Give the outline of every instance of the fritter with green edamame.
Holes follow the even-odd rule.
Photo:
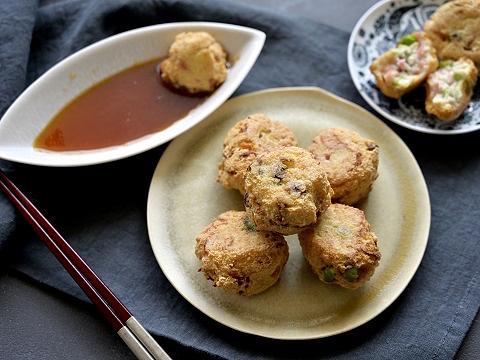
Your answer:
[[[439,119],[443,121],[451,121],[459,117],[468,105],[473,94],[473,89],[477,81],[478,72],[473,61],[467,58],[461,58],[458,60],[445,60],[440,62],[440,67],[428,77],[426,84],[427,94],[425,106],[427,113],[435,115]]]
[[[227,291],[247,296],[257,294],[269,288],[277,282],[288,258],[288,246],[283,236],[270,232],[257,231],[253,222],[249,219],[244,211],[227,211],[216,218],[211,224],[207,226],[197,238],[195,253],[202,263],[200,270],[204,273],[205,277],[214,282],[214,287],[218,287]]]
[[[381,55],[371,64],[370,69],[375,78],[378,87],[385,96],[397,99],[417,87],[425,80],[427,76],[437,68],[438,64],[436,53],[431,41],[427,38],[423,32],[416,32],[402,37],[396,47],[387,51]]]
[[[320,280],[327,283],[335,283],[345,288],[356,289],[362,286],[372,275],[379,262],[381,256],[377,244],[377,237],[371,230],[363,212],[356,208],[340,204],[332,204],[322,215],[319,221],[315,226],[300,233],[299,238],[303,253],[315,274],[317,274]]]

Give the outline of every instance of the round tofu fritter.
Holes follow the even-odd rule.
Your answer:
[[[227,55],[220,44],[209,33],[203,32],[184,32],[177,35],[169,51],[169,55],[160,65],[162,80],[176,88],[186,91],[192,94],[199,93],[208,93],[212,92],[225,81],[227,74]]]
[[[374,141],[364,138],[352,131],[343,129],[330,128],[323,130],[314,138],[309,150],[325,172],[332,188],[334,192],[331,202],[337,202],[349,205],[353,205],[367,196],[371,189],[374,182],[378,175],[377,171],[379,160],[378,146]]]
[[[426,23],[424,27],[425,32],[432,41],[435,48],[440,59],[458,59],[464,57],[470,58],[480,68],[480,0],[455,0],[440,6]]]
[[[426,111],[431,114],[444,121],[451,121],[459,117],[468,105],[473,94],[473,89],[477,80],[478,71],[473,62],[467,58],[462,58],[458,60],[445,60],[440,62],[440,68],[428,77],[426,85],[427,92],[426,103]]]
[[[273,121],[263,114],[258,113],[241,120],[232,128],[228,132],[224,141],[223,158],[219,166],[219,171],[217,181],[227,188],[239,190],[243,195],[244,191],[244,179],[245,173],[248,167],[255,159],[259,155],[280,146],[295,146],[297,143],[295,136],[288,128],[279,122]]]
[[[317,274],[320,280],[327,283],[335,283],[345,288],[356,289],[363,285],[372,275],[379,262],[381,256],[377,244],[377,238],[371,230],[363,212],[356,208],[340,204],[332,204],[321,217],[319,222],[314,227],[310,228],[299,234],[300,243],[305,257],[315,274]]]
[[[248,169],[245,178],[245,191],[244,200],[247,213],[256,225],[258,230],[272,231],[287,235],[296,233],[316,223],[318,218],[331,203],[332,190],[323,170],[308,151],[297,147],[286,147],[277,149],[257,157]]]
[[[423,32],[415,32],[402,37],[396,47],[379,56],[370,66],[370,70],[374,76],[378,87],[385,96],[398,99],[406,93],[417,87],[425,80],[427,76],[437,68],[438,62],[435,49],[430,41]]]
[[[247,296],[260,293],[276,283],[288,258],[288,246],[283,236],[275,233],[256,231],[255,226],[244,211],[229,211],[220,215],[209,225],[203,231],[197,238],[195,253],[202,263],[201,270],[208,280],[213,281],[214,285],[227,291]]]

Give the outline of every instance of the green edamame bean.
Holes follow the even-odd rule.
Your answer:
[[[335,272],[333,268],[331,267],[326,267],[323,271],[323,278],[325,282],[331,282],[335,280]]]
[[[351,282],[355,281],[358,277],[358,268],[354,267],[351,267],[346,271],[344,275],[347,281]]]
[[[459,81],[463,80],[464,76],[464,74],[460,73],[456,72],[458,73],[454,73],[454,79],[455,81]]]
[[[417,41],[416,37],[412,34],[409,34],[404,36],[400,39],[399,43],[405,45],[409,46]]]
[[[245,217],[243,222],[245,227],[248,231],[256,231],[256,226],[254,222],[250,219],[247,217]]]

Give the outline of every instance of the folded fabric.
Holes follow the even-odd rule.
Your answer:
[[[378,317],[357,329],[328,339],[288,342],[259,338],[232,330],[208,318],[184,300],[169,283],[155,261],[148,239],[145,214],[149,181],[165,146],[131,158],[108,164],[77,168],[42,168],[0,161],[0,165],[50,219],[69,241],[147,328],[158,335],[200,352],[226,358],[433,358],[440,359],[454,357],[480,305],[479,267],[480,259],[480,210],[478,134],[455,137],[440,137],[417,133],[391,126],[411,147],[425,175],[432,201],[432,225],[428,248],[417,274],[399,299]],[[312,85],[319,86],[366,107],[352,84],[346,63],[348,34],[315,22],[244,5],[236,1],[58,1],[37,8],[35,1],[0,2],[0,77],[0,109],[2,113],[25,86],[67,55],[107,36],[138,27],[173,21],[214,21],[238,24],[260,29],[268,35],[265,48],[238,93],[279,86]],[[4,197],[0,194],[0,248],[8,246],[3,252],[12,267],[40,282],[83,299],[84,295],[13,210]]]

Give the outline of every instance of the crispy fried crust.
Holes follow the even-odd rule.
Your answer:
[[[337,284],[345,288],[354,289],[361,287],[373,274],[379,262],[381,256],[377,244],[377,237],[371,230],[362,210],[340,204],[332,204],[321,217],[319,222],[314,227],[300,233],[299,238],[303,253],[315,274],[324,282]],[[346,274],[353,266],[358,270],[358,278],[346,280]],[[331,273],[331,278],[324,276],[327,268]]]
[[[313,142],[308,149],[313,155],[325,172],[332,188],[334,192],[331,202],[338,202],[348,205],[352,205],[365,198],[371,190],[373,183],[379,174],[377,172],[379,160],[378,145],[373,141],[362,137],[355,132],[344,129],[330,128],[322,130],[313,140]]]
[[[228,211],[219,216],[203,230],[196,240],[196,246],[195,253],[202,263],[200,270],[204,273],[205,277],[213,282],[214,287],[219,287],[226,291],[248,296],[261,293],[276,283],[280,276],[284,266],[288,259],[288,246],[283,236],[275,233],[256,231],[254,226],[243,211]]]
[[[394,62],[396,58],[394,51],[391,49],[386,52],[379,57],[371,64],[370,69],[375,78],[376,84],[377,86],[384,95],[391,98],[398,99],[404,94],[421,82],[421,78],[416,79],[416,81],[412,82],[410,87],[403,89],[398,89],[388,82],[385,78],[382,71],[382,67]]]
[[[418,39],[417,42],[422,44],[423,49],[422,64],[419,68],[419,72],[415,73],[409,74],[404,81],[400,83],[386,75],[388,69],[397,66],[398,62],[397,48],[391,49],[381,55],[371,64],[370,69],[375,78],[377,86],[384,95],[391,98],[398,99],[402,96],[420,85],[425,80],[429,73],[433,72],[438,67],[438,62],[435,50],[430,40],[425,35],[423,32],[417,32],[412,34]]]
[[[426,94],[427,92],[425,107],[427,113],[431,114],[443,121],[450,121],[454,120],[460,116],[468,105],[473,94],[473,89],[477,81],[478,71],[473,61],[467,58],[462,58],[452,63],[458,63],[462,62],[468,66],[468,70],[464,77],[460,80],[455,81],[453,77],[455,72],[447,66],[437,70],[428,77],[426,84]],[[458,88],[459,97],[453,101],[448,101],[438,93],[438,86],[434,86],[440,76],[449,76],[450,81],[454,81],[450,85],[450,87]],[[450,75],[448,73],[448,71],[452,71]]]
[[[424,29],[428,36],[432,41],[435,48],[440,59],[458,59],[464,57],[471,59],[479,68],[480,64],[480,0],[456,0],[447,3],[438,8],[425,25]]]
[[[297,143],[295,136],[287,127],[280,123],[272,120],[263,114],[257,113],[239,121],[234,127],[229,130],[224,141],[223,154],[222,160],[219,166],[217,181],[222,184],[225,188],[239,190],[243,195],[244,191],[244,179],[245,173],[248,167],[255,159],[258,155],[271,150],[279,146],[295,146]]]
[[[184,32],[177,35],[173,44],[171,45],[168,58],[163,61],[160,65],[162,80],[172,85],[173,87],[184,90],[190,93],[208,93],[212,92],[221,84],[225,81],[227,74],[227,55],[220,44],[208,32]]]
[[[311,153],[306,150],[296,147],[284,147],[265,153],[258,157],[247,170],[245,178],[245,204],[247,213],[255,223],[258,230],[272,231],[287,235],[296,233],[316,223],[318,217],[330,205],[333,192],[324,172],[313,157]]]

